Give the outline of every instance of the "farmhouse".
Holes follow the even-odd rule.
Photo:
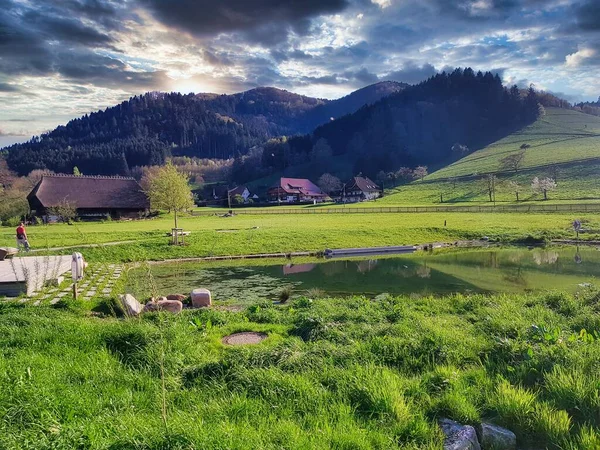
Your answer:
[[[130,217],[134,218],[147,211],[150,207],[149,200],[135,179],[122,177],[59,175],[44,175],[27,197],[32,214],[47,218],[53,215],[53,209],[63,207],[67,205],[75,208],[78,216],[84,218],[96,218],[110,216],[114,218]]]
[[[345,184],[342,190],[341,196],[341,200],[348,203],[373,200],[381,196],[381,190],[379,186],[367,177],[355,176]]]
[[[281,178],[277,184],[270,188],[267,193],[270,202],[300,203],[303,202],[323,202],[327,198],[326,194],[322,192],[320,188],[307,179],[285,178]]]
[[[256,200],[259,198],[255,193],[254,196],[246,186],[238,186],[228,191],[229,198],[233,201],[238,194],[243,200],[243,203],[248,203],[249,199]]]

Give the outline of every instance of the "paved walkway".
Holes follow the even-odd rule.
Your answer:
[[[83,279],[78,282],[78,299],[87,300],[111,296],[115,284],[122,274],[123,268],[122,264],[99,264],[95,265],[90,265],[86,271]],[[36,306],[44,304],[54,305],[62,299],[73,299],[73,284],[71,281],[71,272],[65,273],[65,280],[60,286],[46,288],[38,292],[34,292],[28,297],[18,300],[23,303],[30,303]]]

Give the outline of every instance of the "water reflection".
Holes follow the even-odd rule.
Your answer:
[[[297,264],[275,261],[270,265],[229,266],[203,263],[188,263],[153,265],[152,269],[159,293],[184,292],[197,287],[205,287],[211,290],[215,299],[237,299],[274,298],[283,286],[291,286],[297,294],[316,287],[330,295],[349,295],[362,294],[374,297],[384,292],[395,294],[439,295],[458,292],[521,292],[552,289],[576,291],[582,283],[595,283],[595,278],[600,272],[600,252],[595,249],[582,247],[558,249],[502,249],[425,253],[377,259],[323,261],[317,260]],[[146,275],[140,270],[140,281]],[[137,285],[148,284],[141,281]]]

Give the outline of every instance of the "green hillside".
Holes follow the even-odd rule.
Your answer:
[[[500,181],[496,186],[496,202],[514,202],[516,197],[510,181],[521,184],[520,201],[536,201],[542,199],[542,195],[532,193],[531,184],[533,177],[551,177],[557,180],[557,190],[548,194],[549,201],[600,200],[600,118],[571,110],[548,108],[545,114],[533,124],[461,159],[450,165],[432,173],[422,181],[417,181],[391,190],[381,202],[393,204],[419,204],[471,202],[489,202],[487,182],[482,179],[488,174],[495,173]],[[524,160],[517,172],[502,167],[502,158],[524,151]]]

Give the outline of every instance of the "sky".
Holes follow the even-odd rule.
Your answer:
[[[260,86],[272,86],[315,97],[337,98],[370,84],[387,79],[416,84],[439,71],[468,66],[476,70],[491,70],[500,74],[506,84],[530,85],[559,94],[570,101],[597,100],[600,94],[600,0],[182,0],[0,0],[0,147],[42,133],[83,114],[102,109],[147,91],[234,93]]]

